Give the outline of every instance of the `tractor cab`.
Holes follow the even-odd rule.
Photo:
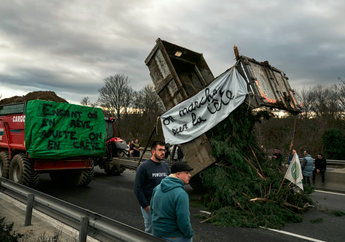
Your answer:
[[[105,117],[106,131],[107,156],[108,154],[109,158],[114,157],[123,157],[128,151],[127,143],[125,141],[118,137],[116,137],[115,126],[115,118],[109,117]]]

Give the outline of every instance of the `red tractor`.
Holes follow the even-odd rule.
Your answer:
[[[125,141],[120,138],[116,137],[115,128],[115,118],[105,117],[106,131],[107,135],[106,136],[106,155],[102,157],[94,158],[94,165],[99,167],[105,171],[108,175],[120,175],[125,169],[125,167],[121,165],[115,163],[113,160],[114,157],[119,157],[124,158],[129,156],[127,144]]]

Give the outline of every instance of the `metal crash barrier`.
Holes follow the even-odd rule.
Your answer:
[[[122,223],[85,209],[43,193],[1,177],[0,178],[0,192],[12,197],[25,204],[26,206],[25,226],[31,225],[32,212],[33,208],[69,226],[79,231],[79,242],[86,242],[87,235],[101,241],[120,241],[137,242],[135,241],[145,242],[166,241],[150,235],[140,230]]]

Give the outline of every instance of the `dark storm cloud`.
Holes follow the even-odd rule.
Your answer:
[[[24,68],[13,68],[10,73],[15,73],[15,75],[4,74],[0,74],[0,80],[3,85],[15,85],[23,87],[24,86],[32,88],[40,89],[41,88],[49,90],[68,90],[72,92],[80,93],[87,92],[91,89],[96,90],[100,89],[101,84],[97,83],[91,83],[83,82],[83,79],[76,83],[74,77],[62,76],[57,74],[53,72],[42,69]]]
[[[111,1],[13,1],[3,1],[0,10],[0,49],[3,53],[0,57],[0,84],[7,88],[27,85],[31,88],[45,88],[60,92],[72,98],[74,102],[79,102],[83,96],[93,97],[95,102],[104,78],[118,73],[128,75],[133,88],[138,90],[151,82],[148,69],[143,62],[155,44],[155,39],[160,38],[203,54],[213,73],[217,76],[235,63],[232,45],[237,45],[241,54],[262,61],[268,60],[271,65],[285,72],[290,79],[291,86],[297,90],[305,86],[336,84],[338,76],[344,76],[345,50],[345,29],[343,25],[343,14],[345,9],[343,1],[263,1],[263,2],[239,0],[227,1]]]

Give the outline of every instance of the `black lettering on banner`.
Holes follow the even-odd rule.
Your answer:
[[[76,138],[73,136],[77,133],[73,131],[69,131],[51,130],[51,129],[47,131],[45,130],[42,131],[40,138],[44,137],[46,138],[50,138],[51,136],[55,138],[59,138],[75,140]]]
[[[188,129],[188,128],[187,124],[183,124],[183,126],[180,126],[180,127],[176,129],[172,129],[172,131],[174,135],[175,136],[180,133],[187,129]]]
[[[44,127],[49,126],[51,127],[55,125],[55,119],[48,119],[44,118],[42,121],[42,125],[40,126]]]
[[[193,112],[191,115],[192,116],[192,120],[193,126],[195,126],[201,123],[206,122],[206,119],[202,119],[201,117],[196,118],[196,116]]]
[[[93,119],[97,119],[97,111],[96,111],[93,113],[89,112],[88,114],[88,118]]]
[[[90,150],[101,150],[100,143],[100,142],[81,141],[75,141],[77,142],[73,142],[73,146],[75,149]]]
[[[43,104],[43,116],[50,116],[53,114],[49,112],[50,107],[52,107],[52,105],[50,104]]]
[[[174,118],[170,116],[168,117],[163,120],[163,124],[165,125],[169,125],[171,121],[172,122],[176,121],[173,119]]]
[[[92,131],[89,135],[89,139],[92,140],[100,140],[102,137],[102,132],[100,132],[96,134],[93,132]]]
[[[90,126],[90,121],[83,121],[79,119],[75,120],[73,118],[70,123],[70,127],[76,128],[91,129],[92,131],[93,127]]]
[[[72,111],[71,113],[71,117],[74,118],[81,118],[81,116],[82,112],[78,111]]]
[[[47,150],[53,150],[51,149],[58,150],[60,149],[60,143],[62,142],[58,141],[48,140],[48,143]]]
[[[73,140],[77,140],[76,136],[75,138],[76,132],[72,131],[71,131],[70,134],[70,139]]]
[[[73,145],[74,148],[78,149],[80,146],[78,146],[78,142],[74,142]]]
[[[205,88],[204,94],[201,98],[200,102],[196,101],[190,103],[188,107],[185,107],[179,110],[179,116],[182,117],[194,111],[207,103],[208,103],[208,110],[213,114],[221,109],[223,104],[228,105],[229,103],[234,97],[231,91],[232,90],[224,90],[220,88],[216,89],[215,89],[211,92],[209,88]],[[219,104],[218,99],[215,99],[215,95],[219,94],[221,100]],[[209,107],[213,105],[213,108]]]
[[[94,142],[94,150],[101,150],[100,146],[99,148],[100,143],[98,142]]]
[[[224,96],[224,91],[220,91],[220,101],[217,99],[213,99],[211,105],[210,103],[207,107],[208,111],[212,114],[214,114],[222,109],[222,105],[228,105],[230,102],[234,97],[231,91],[229,90],[227,90]]]

